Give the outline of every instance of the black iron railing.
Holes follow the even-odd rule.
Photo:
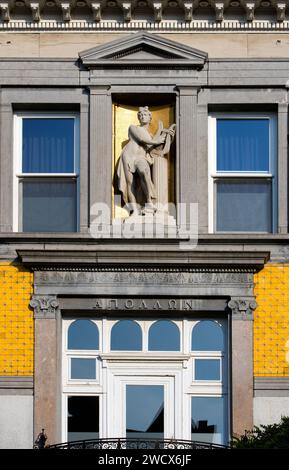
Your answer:
[[[150,449],[165,449],[169,450],[178,449],[228,449],[229,447],[221,445],[204,442],[177,440],[145,439],[135,439],[116,438],[112,439],[106,439],[90,440],[74,441],[58,444],[48,446],[47,449],[89,449],[108,450],[113,449],[126,450],[141,449],[145,450]]]

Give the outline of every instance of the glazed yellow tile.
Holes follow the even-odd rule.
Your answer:
[[[16,376],[29,375],[33,375],[33,347],[34,335],[33,316],[32,312],[29,308],[29,302],[31,297],[33,286],[33,274],[24,268],[12,263],[0,262],[0,309],[1,313],[0,332],[0,376],[11,375]]]
[[[258,306],[255,312],[254,319],[254,376],[280,376],[289,375],[289,348],[286,344],[289,340],[289,322],[287,319],[289,307],[289,265],[275,264],[269,264],[261,271],[254,276],[254,291]]]

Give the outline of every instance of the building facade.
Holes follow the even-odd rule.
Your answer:
[[[0,26],[0,269],[1,281],[0,354],[0,448],[30,448],[43,427],[51,444],[82,439],[129,438],[191,440],[224,444],[256,425],[272,423],[289,414],[289,329],[288,160],[289,6],[286,1],[153,1],[48,1],[0,0],[1,19]],[[120,162],[138,124],[138,111],[148,106],[151,112],[150,133],[161,136],[160,120],[168,130],[174,123],[168,151],[149,160],[150,176],[138,165],[121,179]],[[131,187],[143,189],[148,203],[144,181],[151,178],[158,208],[141,209],[135,219],[130,213],[125,194]],[[139,137],[134,143],[147,154],[158,145]]]

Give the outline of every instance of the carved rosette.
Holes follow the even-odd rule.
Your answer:
[[[228,303],[228,307],[231,309],[232,313],[232,319],[252,320],[253,318],[253,313],[256,308],[257,308],[257,304],[254,298],[232,298]]]
[[[34,310],[34,318],[37,319],[55,319],[59,308],[59,303],[56,297],[57,296],[40,296],[34,295],[30,303],[30,305]]]

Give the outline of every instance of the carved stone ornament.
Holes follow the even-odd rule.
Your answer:
[[[235,299],[233,298],[228,302],[228,306],[232,311],[232,318],[235,319],[252,320],[253,315],[253,311],[257,308],[257,304],[254,298],[239,298]]]
[[[34,310],[34,318],[51,318],[55,318],[59,307],[59,303],[56,297],[54,296],[33,296],[32,301],[31,299],[30,305]]]

